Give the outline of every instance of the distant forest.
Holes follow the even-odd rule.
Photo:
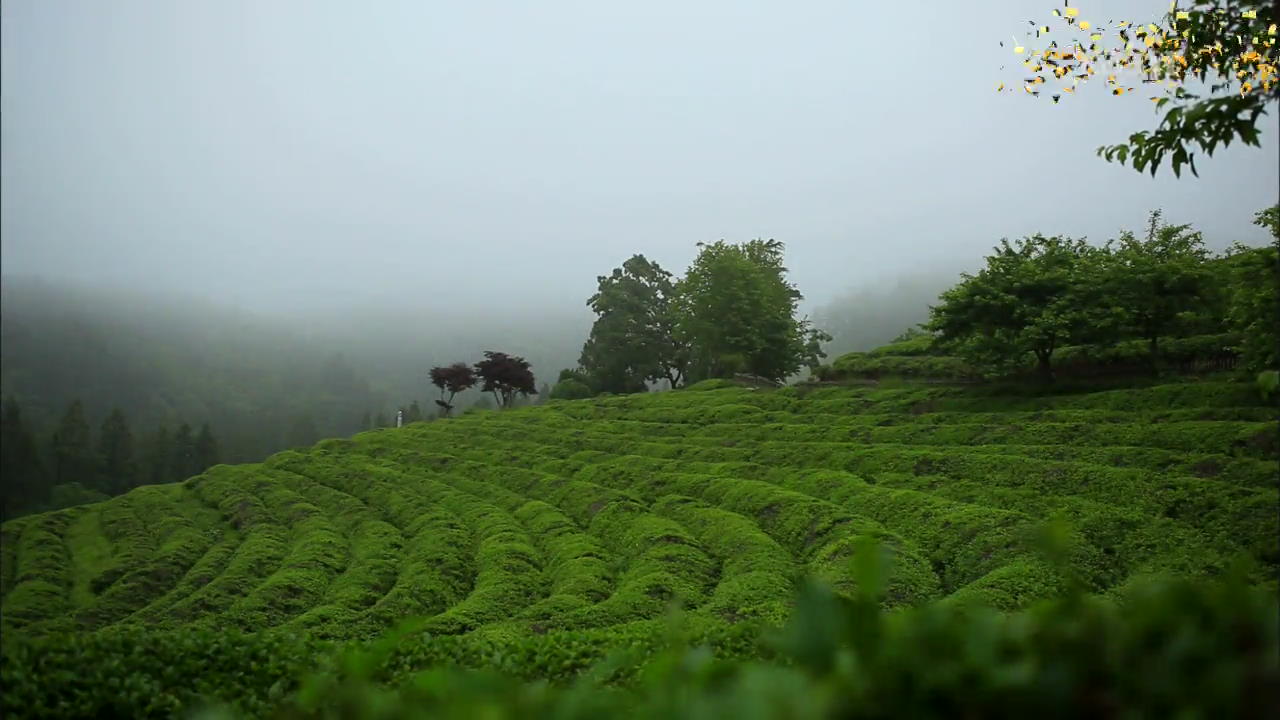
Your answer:
[[[398,409],[410,420],[434,414],[436,391],[427,375],[431,365],[497,348],[528,357],[537,376],[552,379],[559,368],[570,364],[588,321],[517,318],[498,319],[434,317],[430,311],[326,320],[270,318],[184,298],[79,287],[20,277],[5,277],[0,288],[0,395],[4,397],[5,516],[85,502],[141,484],[182,480],[214,462],[254,462],[278,451],[393,423]],[[490,402],[478,390],[460,395],[456,403],[463,408]],[[21,485],[35,486],[34,492],[14,494]],[[128,459],[113,461],[107,457],[123,451]]]

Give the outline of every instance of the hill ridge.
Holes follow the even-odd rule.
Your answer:
[[[378,430],[274,455],[260,464],[219,466],[177,485],[145,486],[102,503],[12,520],[0,527],[0,588],[4,628],[28,635],[110,628],[293,628],[332,638],[372,637],[410,616],[433,634],[492,636],[619,628],[660,618],[673,598],[710,623],[783,620],[800,576],[816,574],[847,593],[853,587],[847,563],[854,538],[871,534],[897,552],[887,603],[901,607],[931,600],[1017,609],[1056,591],[1032,545],[1035,528],[1050,516],[1065,516],[1074,529],[1070,563],[1094,592],[1117,593],[1151,572],[1193,576],[1219,572],[1239,553],[1253,557],[1262,578],[1277,566],[1275,412],[1238,383],[1210,380],[1049,397],[992,395],[990,390],[920,385],[763,390],[726,387],[564,402]]]

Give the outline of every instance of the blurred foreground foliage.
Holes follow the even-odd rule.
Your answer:
[[[586,718],[626,716],[659,718],[992,717],[1275,717],[1280,710],[1280,650],[1275,589],[1251,586],[1241,565],[1215,580],[1151,579],[1112,599],[1086,594],[1068,573],[1062,578],[1066,594],[1014,614],[941,602],[890,611],[881,607],[889,571],[887,553],[864,540],[852,558],[857,589],[850,598],[817,581],[804,583],[786,626],[736,625],[698,626],[675,609],[666,621],[600,634],[568,633],[497,639],[424,636],[409,623],[371,643],[336,644],[285,633],[238,634],[208,630],[171,632],[109,631],[6,642],[0,669],[6,717],[73,717],[490,718]]]

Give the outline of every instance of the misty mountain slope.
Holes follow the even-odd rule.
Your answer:
[[[321,436],[347,434],[358,429],[361,415],[383,403],[335,350],[312,343],[282,324],[186,298],[46,284],[25,279],[4,279],[0,391],[19,400],[34,426],[50,428],[69,401],[82,399],[93,427],[114,407],[121,408],[140,432],[162,424],[210,422],[218,432],[228,460],[258,459],[287,445],[288,428],[300,417],[310,417]]]
[[[554,384],[561,369],[576,367],[582,345],[590,329],[593,317],[583,304],[570,311],[560,307],[542,307],[536,304],[513,304],[506,312],[454,306],[444,302],[414,300],[379,307],[359,306],[301,317],[290,324],[302,330],[310,341],[325,347],[340,347],[353,364],[378,392],[399,404],[416,400],[430,406],[439,391],[428,383],[428,368],[459,362],[473,363],[481,359],[483,351],[494,350],[526,358],[538,382]],[[460,393],[457,404],[466,408],[480,396],[477,390]]]
[[[1057,593],[1056,581],[1033,546],[1035,527],[1051,516],[1065,516],[1073,527],[1068,562],[1091,591],[1113,595],[1150,573],[1197,577],[1218,573],[1240,554],[1253,557],[1263,578],[1277,567],[1274,415],[1242,384],[1208,381],[1036,399],[937,386],[749,390],[718,382],[683,391],[567,402],[378,430],[278,454],[259,464],[221,465],[180,484],[142,487],[108,501],[4,523],[1,613],[6,632],[29,636],[64,630],[198,628],[305,631],[317,637],[364,639],[414,615],[428,632],[490,643],[561,632],[626,628],[661,617],[670,599],[679,597],[692,615],[712,624],[782,620],[800,574],[823,576],[845,592],[853,586],[847,561],[855,537],[870,534],[896,550],[887,596],[891,606],[980,602],[1012,610]]]
[[[845,292],[815,309],[813,316],[816,325],[831,334],[832,340],[823,346],[830,359],[851,351],[867,351],[891,342],[895,337],[929,319],[929,307],[937,303],[940,294],[956,283],[956,272],[937,272],[930,273],[921,272],[900,277],[891,283],[887,282]]]
[[[356,308],[293,316],[252,314],[181,296],[99,289],[6,277],[3,282],[0,330],[0,394],[18,399],[31,426],[48,433],[71,400],[82,399],[93,428],[116,406],[122,409],[139,435],[162,425],[211,423],[227,461],[259,460],[283,448],[359,432],[365,413],[393,418],[396,408],[417,401],[429,413],[437,390],[429,385],[427,370],[435,364],[478,361],[483,350],[494,349],[529,358],[539,381],[553,382],[560,369],[574,365],[589,322],[535,315],[530,307],[506,316],[422,308]],[[459,396],[458,405],[466,408],[480,396],[476,390]]]

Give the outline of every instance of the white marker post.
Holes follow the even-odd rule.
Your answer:
[[[396,420],[396,427],[398,428],[402,427],[403,423],[403,410],[398,410]]]

